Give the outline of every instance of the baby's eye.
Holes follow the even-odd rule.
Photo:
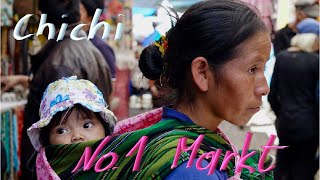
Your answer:
[[[89,122],[85,122],[87,123],[84,123],[83,128],[92,128],[93,127],[93,123]]]
[[[68,129],[64,128],[57,128],[56,132],[58,133],[56,134],[64,134],[68,132]]]

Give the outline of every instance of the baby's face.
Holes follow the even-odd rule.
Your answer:
[[[103,126],[99,119],[95,116],[91,118],[87,118],[82,116],[80,112],[79,116],[77,111],[73,110],[67,119],[62,124],[52,128],[50,131],[50,144],[70,144],[74,143],[87,141],[101,139],[105,137],[105,131]]]

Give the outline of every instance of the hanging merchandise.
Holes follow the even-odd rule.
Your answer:
[[[12,89],[14,91],[3,93],[1,95],[0,108],[1,112],[0,121],[1,147],[1,172],[0,179],[18,179],[18,175],[20,170],[20,165],[21,143],[23,131],[24,107],[26,103],[26,94],[23,90],[22,86],[17,86]],[[13,29],[16,22],[26,14],[31,14],[37,12],[36,5],[37,0],[1,0],[1,72],[1,76],[20,74],[26,74],[29,72],[28,57],[29,40],[23,41],[16,41],[13,37]],[[32,23],[28,23],[21,34],[22,35],[29,32],[32,27]],[[35,22],[35,19],[30,19],[29,22]]]
[[[115,49],[119,49],[123,50],[125,49],[132,50],[132,4],[133,6],[132,0],[106,0],[105,3],[105,14],[103,17],[106,22],[110,25],[110,34],[108,42]],[[122,35],[119,39],[115,37],[117,35]],[[116,42],[112,40],[117,39]],[[121,33],[120,33],[116,31],[121,31]]]
[[[5,154],[1,157],[5,159],[1,161],[6,163],[5,169],[2,169],[1,176],[1,178],[6,179],[17,179],[19,170],[20,162],[20,151],[19,146],[20,148],[22,130],[23,120],[23,107],[16,107],[12,109],[10,109],[5,111],[1,110],[1,144],[2,151]]]
[[[10,32],[8,36],[8,39],[10,47],[10,52],[13,63],[13,69],[12,74],[20,74],[29,75],[31,66],[30,64],[29,51],[33,54],[38,51],[39,48],[37,43],[35,43],[35,49],[33,46],[33,40],[39,40],[40,36],[35,37],[34,39],[31,38],[20,41],[16,41],[13,35],[13,30],[17,22],[23,17],[27,14],[38,14],[38,0],[14,0],[13,5],[13,23],[9,30]],[[23,36],[29,34],[35,33],[37,25],[38,25],[39,17],[35,15],[29,18],[28,23],[24,23],[19,32]]]
[[[14,14],[19,16],[19,18],[20,18],[27,14],[38,14],[38,1],[40,0],[14,0],[13,7]],[[17,19],[15,19],[15,22],[17,22]]]
[[[13,70],[12,68],[13,66],[12,57],[10,54],[9,47],[9,43],[8,39],[9,35],[9,27],[3,26],[1,26],[1,75],[9,75],[13,74]]]
[[[1,0],[1,26],[10,26],[12,25],[13,13],[13,0]]]

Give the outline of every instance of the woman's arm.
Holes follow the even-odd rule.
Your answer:
[[[26,89],[27,88],[29,87],[29,83],[30,77],[25,75],[11,75],[9,76],[2,76],[0,80],[1,82],[1,91],[4,92],[8,91],[9,90],[15,86],[19,84],[23,85]]]

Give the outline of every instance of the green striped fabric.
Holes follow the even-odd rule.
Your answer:
[[[223,151],[217,167],[220,167],[227,150],[233,151],[230,145],[218,132],[212,132],[202,127],[177,120],[165,120],[147,128],[113,137],[111,141],[107,144],[96,158],[92,167],[88,171],[83,171],[83,166],[74,173],[70,173],[76,166],[82,155],[86,147],[92,147],[92,155],[102,140],[66,145],[54,145],[46,147],[46,152],[47,158],[51,166],[61,179],[149,179],[164,179],[172,171],[171,167],[176,151],[178,140],[183,137],[188,137],[188,147],[192,145],[197,138],[202,134],[205,136],[198,151],[197,157],[206,152],[215,151],[221,148]],[[256,172],[251,174],[245,168],[242,172],[241,178],[247,180],[256,180],[261,179],[272,180],[272,172],[262,174],[257,171],[257,163],[261,154],[259,151],[255,155],[247,160],[247,164],[256,169]],[[148,142],[144,151],[140,165],[140,171],[133,172],[133,166],[136,158],[136,154],[132,156],[126,157],[128,153],[135,145],[139,141],[142,136],[148,136]],[[94,167],[97,161],[108,152],[115,152],[119,157],[114,167],[99,173],[95,172]],[[181,153],[178,165],[188,161],[191,154],[191,151]],[[234,160],[229,162],[228,166],[226,170],[230,178],[234,173]],[[106,158],[100,167],[106,167],[111,162],[111,158]],[[269,166],[272,162],[272,158],[267,158],[265,167]]]

